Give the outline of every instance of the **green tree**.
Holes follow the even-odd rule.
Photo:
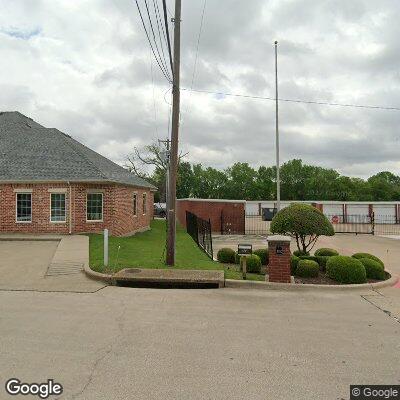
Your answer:
[[[376,201],[400,201],[400,177],[393,174],[393,173],[386,171],[377,174],[373,176],[368,179],[372,196]]]
[[[256,191],[255,189],[257,172],[247,163],[235,163],[232,167],[226,169],[226,173],[228,180],[228,184],[227,193],[230,199],[239,199],[250,200],[255,198]]]
[[[305,204],[295,203],[283,209],[276,214],[271,223],[271,232],[277,234],[289,235],[295,238],[298,250],[305,254],[306,254],[314,247],[320,235],[329,236],[334,236],[334,231],[333,226],[324,214],[316,208],[310,205]]]

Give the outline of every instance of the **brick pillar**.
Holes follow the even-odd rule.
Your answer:
[[[290,259],[291,255],[290,248],[290,244],[291,238],[287,236],[280,236],[269,236],[268,239],[269,261],[268,267],[269,275],[265,278],[270,282],[291,283],[291,276]]]

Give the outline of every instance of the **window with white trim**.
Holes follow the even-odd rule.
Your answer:
[[[87,193],[87,221],[102,221],[103,219],[103,193]]]
[[[134,193],[133,196],[133,215],[136,216],[137,216],[137,193]]]
[[[19,222],[31,222],[32,220],[32,194],[30,193],[17,193],[16,196],[16,221]]]
[[[51,222],[65,222],[66,220],[66,197],[65,193],[51,193]]]
[[[147,194],[145,193],[143,193],[143,203],[142,205],[143,215],[145,215],[147,211]]]

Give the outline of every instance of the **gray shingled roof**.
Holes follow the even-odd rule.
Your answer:
[[[131,173],[127,170],[92,150],[57,129],[43,127],[31,119],[18,112],[0,112],[0,182],[22,182],[49,181],[92,182],[96,183],[109,182],[156,189],[151,184]]]

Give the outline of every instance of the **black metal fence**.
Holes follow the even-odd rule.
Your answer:
[[[390,215],[382,215],[373,213],[370,215],[359,215],[355,214],[349,215],[336,214],[326,215],[326,216],[332,224],[336,233],[369,234],[375,235],[400,236],[400,216]],[[239,235],[271,235],[270,228],[271,221],[265,221],[260,213],[247,213],[243,214],[243,218],[225,212],[221,214],[221,234],[230,235],[234,234]]]
[[[326,215],[329,221],[331,222],[336,233],[343,233],[366,234],[374,234],[374,215],[347,215],[335,214],[333,215]]]
[[[186,228],[188,233],[202,250],[212,259],[213,257],[212,237],[211,224],[210,220],[205,220],[186,210]]]

